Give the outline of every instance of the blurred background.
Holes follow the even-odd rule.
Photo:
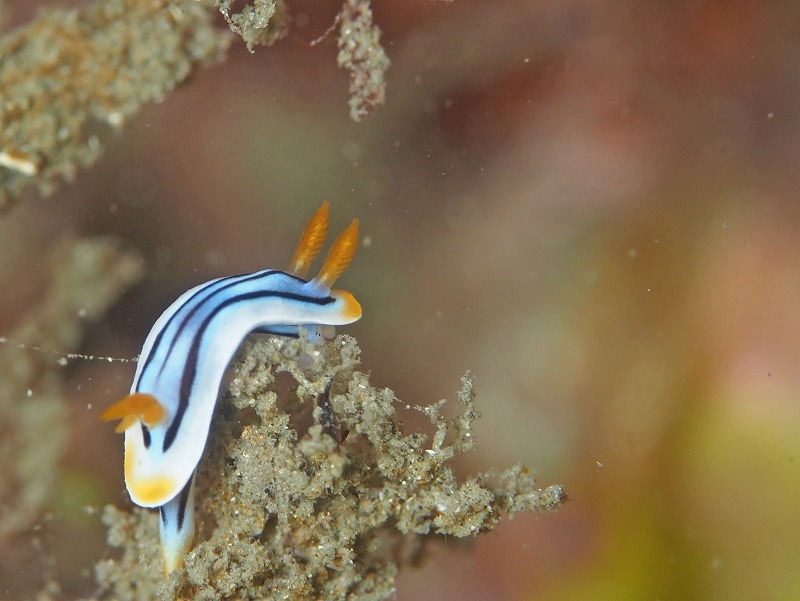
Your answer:
[[[339,2],[292,0],[296,24],[287,39],[251,54],[237,40],[224,63],[202,70],[159,105],[149,106],[113,138],[102,162],[49,199],[31,197],[0,217],[0,325],[8,332],[41,293],[53,240],[65,232],[117,235],[143,254],[148,273],[99,324],[90,327],[83,352],[134,357],[158,314],[186,288],[213,277],[286,265],[305,221],[326,198],[332,202],[332,233],[359,216],[363,245],[339,285],[354,292],[364,308],[364,319],[345,330],[358,338],[371,379],[413,405],[454,397],[464,370],[475,371],[478,394],[477,452],[458,462],[460,475],[521,462],[533,468],[541,485],[563,483],[571,499],[555,514],[520,515],[465,547],[455,541],[433,545],[423,567],[403,571],[398,583],[398,599],[483,600],[800,599],[800,314],[798,167],[800,157],[798,8],[794,1],[490,0],[375,2],[373,9],[391,65],[386,105],[361,125],[348,120],[347,73],[335,67],[335,37],[309,46],[333,24]],[[134,365],[82,362],[69,367],[70,439],[52,506],[36,528],[51,558],[32,560],[16,582],[0,583],[0,595],[27,597],[40,586],[43,571],[56,574],[67,599],[92,592],[92,565],[105,551],[103,526],[85,507],[129,503],[122,482],[122,439],[96,417],[129,388]],[[31,18],[39,2],[7,2],[12,27]],[[22,536],[0,554],[29,554],[30,542]]]

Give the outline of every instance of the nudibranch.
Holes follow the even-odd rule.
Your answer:
[[[361,318],[361,307],[350,292],[332,289],[333,283],[351,262],[358,243],[358,220],[354,220],[334,242],[318,275],[307,281],[305,277],[327,234],[329,205],[326,201],[307,224],[286,272],[268,269],[251,274],[219,278],[192,288],[170,305],[158,319],[145,340],[129,396],[110,407],[100,417],[105,420],[121,420],[115,430],[125,433],[125,483],[133,502],[143,507],[160,508],[160,538],[165,575],[182,566],[184,556],[191,548],[194,535],[194,491],[195,471],[204,449],[224,373],[242,340],[253,331],[285,336],[298,336],[301,327],[306,329],[312,339],[322,339],[322,327],[349,324]]]

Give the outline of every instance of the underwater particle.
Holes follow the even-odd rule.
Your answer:
[[[9,170],[16,171],[24,175],[31,176],[36,175],[39,171],[39,162],[22,152],[13,150],[0,151],[0,167],[4,167]]]
[[[125,249],[113,238],[102,237],[93,239],[63,239],[52,253],[51,283],[42,301],[33,308],[21,324],[3,341],[24,341],[24,343],[0,344],[0,433],[0,502],[4,508],[0,515],[0,540],[29,526],[41,512],[53,490],[58,462],[67,434],[67,417],[61,389],[63,370],[55,368],[58,362],[41,349],[73,350],[78,346],[86,320],[93,321],[101,317],[123,292],[143,275],[139,256]],[[85,318],[78,317],[77,307],[85,308]]]

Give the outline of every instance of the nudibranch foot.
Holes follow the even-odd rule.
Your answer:
[[[101,419],[105,421],[121,420],[114,431],[121,433],[140,422],[151,428],[155,427],[162,422],[165,416],[165,408],[153,395],[142,393],[134,393],[119,401],[110,407],[101,415]]]
[[[179,494],[160,507],[160,539],[164,573],[167,577],[172,571],[183,567],[184,557],[191,549],[195,531],[194,508],[194,502],[195,476],[193,475]]]

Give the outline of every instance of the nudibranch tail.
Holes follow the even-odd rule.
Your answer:
[[[354,255],[358,245],[358,235],[359,223],[358,219],[354,219],[345,231],[340,234],[334,242],[319,273],[313,281],[322,287],[327,289],[331,289],[332,285],[348,266]]]
[[[358,320],[362,315],[362,310],[360,305],[353,295],[349,291],[341,290],[332,290],[332,296],[341,304],[341,316],[347,321],[344,323],[351,323]]]
[[[314,259],[319,253],[327,235],[328,225],[329,202],[325,201],[315,214],[307,223],[296,248],[287,270],[291,274],[304,279]]]
[[[105,421],[121,420],[114,430],[119,433],[123,432],[140,421],[151,428],[159,424],[163,421],[165,414],[164,406],[152,395],[144,393],[134,393],[111,406],[101,415],[101,419]]]

